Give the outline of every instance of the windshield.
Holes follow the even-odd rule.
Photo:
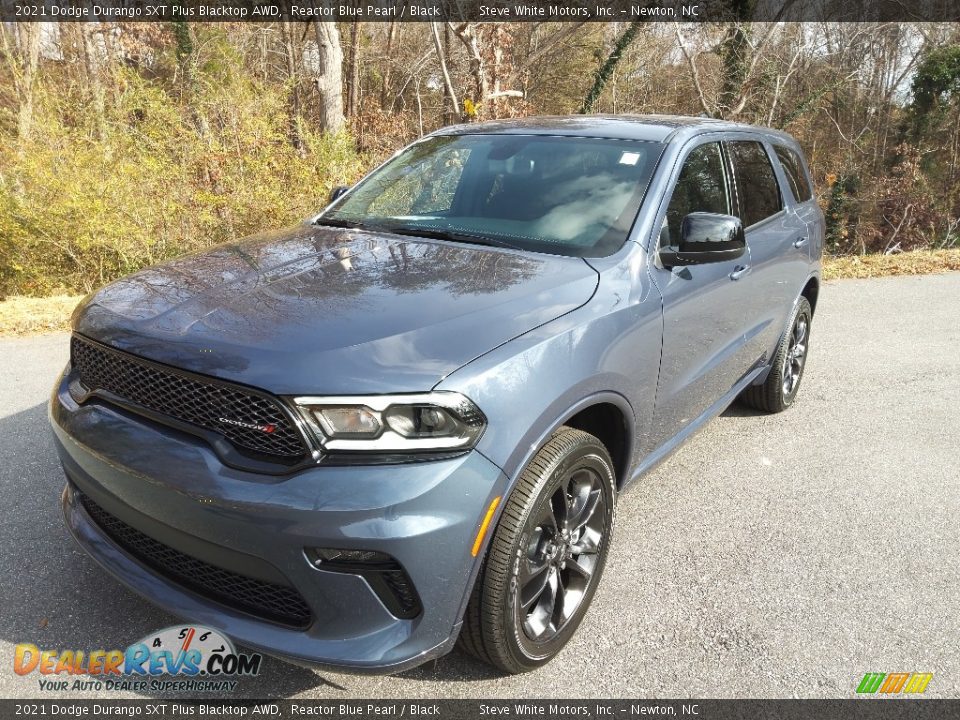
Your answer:
[[[431,137],[412,145],[377,170],[325,212],[316,222],[473,242],[574,256],[606,256],[623,246],[640,206],[662,146],[655,142],[532,135],[454,135]]]

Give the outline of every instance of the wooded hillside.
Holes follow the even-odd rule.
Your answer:
[[[828,223],[830,253],[896,252],[919,247],[956,247],[960,236],[960,190],[957,183],[960,142],[960,32],[954,24],[805,24],[351,23],[204,24],[68,23],[7,24],[0,29],[0,295],[84,291],[152,262],[305,217],[324,205],[330,186],[351,181],[409,141],[444,124],[515,116],[585,112],[702,114],[787,129],[805,146]]]

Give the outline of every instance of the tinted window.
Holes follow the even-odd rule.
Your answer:
[[[772,165],[762,144],[754,141],[736,141],[729,144],[740,207],[741,219],[744,227],[748,227],[780,211],[782,206],[779,188]]]
[[[730,202],[720,145],[719,143],[710,143],[694,148],[685,161],[668,207],[666,220],[671,245],[678,246],[680,239],[679,235],[682,221],[686,215],[695,212],[705,212],[723,214],[731,214]]]
[[[317,222],[333,221],[407,233],[444,233],[466,242],[493,239],[530,250],[568,255],[605,256],[623,246],[637,213],[663,145],[649,142],[571,137],[496,134],[435,136],[416,143],[386,163],[319,218]]]
[[[809,183],[800,158],[798,154],[789,148],[775,144],[774,149],[786,176],[796,202],[804,202],[812,198],[812,189]]]

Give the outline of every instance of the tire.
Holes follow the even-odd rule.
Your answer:
[[[575,632],[591,602],[603,570],[612,535],[616,491],[613,464],[605,446],[593,435],[565,426],[554,433],[522,473],[501,514],[467,608],[458,645],[473,656],[508,673],[523,673],[544,665],[559,652]]]
[[[770,413],[782,412],[792,405],[798,393],[809,349],[810,328],[812,321],[812,309],[806,298],[801,297],[788,325],[788,330],[781,339],[772,363],[770,371],[763,384],[748,386],[739,397],[743,403],[753,408]]]

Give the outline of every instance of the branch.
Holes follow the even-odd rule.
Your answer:
[[[688,52],[680,32],[679,25],[675,25],[675,29],[676,37],[681,50],[689,65],[691,72],[693,82],[702,108],[706,114],[713,116],[714,112],[710,108],[705,97],[700,78],[699,72],[694,58]]]
[[[448,96],[452,105],[452,117],[460,117],[459,104],[448,70],[442,47],[438,29],[438,22],[430,22],[435,48]]]
[[[559,43],[576,34],[585,23],[583,22],[574,22],[576,23],[565,24],[564,29],[557,32],[551,36],[528,55],[524,63],[525,67],[529,67],[533,65],[542,58]]]

